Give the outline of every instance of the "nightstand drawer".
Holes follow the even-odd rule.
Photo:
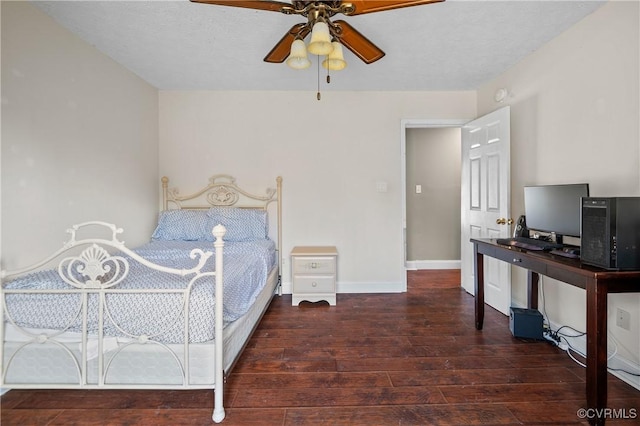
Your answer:
[[[293,257],[293,274],[334,274],[336,271],[336,266],[335,257]]]
[[[297,275],[295,278],[293,285],[293,293],[335,293],[335,280],[333,275],[323,276],[320,275],[306,276]]]

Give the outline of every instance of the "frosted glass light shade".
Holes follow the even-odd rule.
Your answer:
[[[305,69],[309,67],[311,63],[307,56],[307,50],[303,40],[297,39],[292,42],[289,58],[286,60],[286,64],[290,67],[294,69]]]
[[[312,29],[311,39],[308,48],[309,52],[315,55],[328,55],[332,51],[333,47],[331,43],[331,39],[328,26],[325,22],[320,21],[315,23]]]
[[[336,71],[344,69],[347,65],[344,59],[342,45],[336,41],[332,41],[333,49],[326,59],[322,62],[322,66],[327,69]]]

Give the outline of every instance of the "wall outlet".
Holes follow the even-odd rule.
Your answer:
[[[620,308],[617,308],[616,315],[616,325],[626,330],[630,330],[630,313]]]

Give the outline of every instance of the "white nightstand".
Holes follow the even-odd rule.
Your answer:
[[[325,300],[332,306],[336,306],[336,289],[337,251],[336,247],[332,246],[295,246],[291,252],[292,300],[292,305],[296,306],[302,301],[316,302]]]

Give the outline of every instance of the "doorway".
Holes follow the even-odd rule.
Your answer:
[[[437,120],[426,120],[409,119],[401,121],[401,183],[402,205],[403,253],[404,270],[419,269],[454,269],[460,267],[459,250],[457,259],[444,259],[439,256],[431,256],[428,246],[434,247],[438,245],[438,239],[446,238],[439,232],[433,232],[434,223],[426,224],[419,229],[417,239],[424,239],[428,236],[437,239],[429,242],[426,246],[418,241],[410,241],[409,232],[414,233],[415,227],[413,217],[430,204],[426,197],[430,191],[434,190],[433,182],[417,183],[407,178],[407,171],[411,169],[410,159],[407,158],[407,143],[412,144],[412,137],[407,133],[414,129],[457,129],[458,135],[463,125],[470,121],[469,119]],[[447,245],[459,245],[459,239],[453,234],[448,237],[454,241],[446,241]],[[460,217],[459,190],[457,196],[458,202],[456,211],[452,211],[452,215]],[[405,272],[404,277],[404,291],[407,291],[407,275]],[[459,237],[460,222],[452,226],[457,226],[457,234]],[[458,145],[458,151],[461,144],[461,138],[454,142]],[[422,256],[433,257],[430,259],[415,259]],[[459,162],[456,173],[460,174]],[[435,168],[438,159],[433,159]],[[430,179],[427,175],[423,179]],[[407,229],[410,224],[412,229]],[[416,185],[424,185],[417,188]],[[420,194],[415,193],[422,190]]]
[[[443,128],[417,128],[407,129],[406,164],[407,189],[406,193],[407,227],[407,269],[460,269],[460,229],[461,217],[460,213],[461,189],[461,129],[456,127]]]
[[[469,244],[465,244],[471,237],[478,238],[505,236],[509,234],[510,227],[496,227],[496,224],[508,223],[507,219],[510,214],[509,188],[510,184],[510,107],[506,106],[473,120],[403,120],[401,124],[401,178],[404,269],[404,291],[407,291],[408,250],[407,241],[408,230],[407,211],[407,129],[420,128],[458,127],[462,130],[460,143],[462,152],[462,169],[461,204],[466,207],[461,209],[461,260],[462,287],[473,295],[469,287],[469,266],[471,262],[468,251]],[[510,265],[500,262],[498,266],[487,264],[488,277],[495,289],[495,297],[485,299],[489,305],[506,314],[510,305]],[[477,217],[486,218],[481,223],[477,221]],[[493,293],[489,290],[488,297]]]

